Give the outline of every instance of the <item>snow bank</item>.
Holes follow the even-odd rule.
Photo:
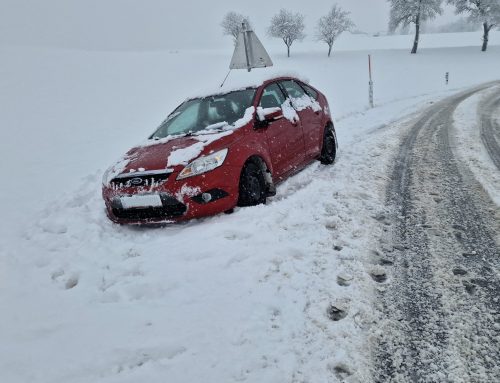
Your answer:
[[[454,142],[457,153],[462,162],[466,164],[497,206],[500,206],[500,173],[491,159],[487,150],[484,146],[481,139],[480,120],[479,110],[483,99],[485,99],[498,90],[498,86],[479,93],[469,98],[458,107],[454,115]]]

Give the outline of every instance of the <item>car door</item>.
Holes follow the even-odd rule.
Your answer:
[[[322,108],[316,100],[305,92],[298,82],[291,80],[285,80],[280,82],[281,85],[285,90],[289,97],[301,120],[304,139],[305,150],[307,159],[315,158],[321,150],[322,139],[321,135],[322,129]]]
[[[305,156],[305,152],[304,139],[300,120],[296,120],[292,121],[284,117],[277,120],[270,122],[265,131],[267,142],[271,157],[275,178],[281,178],[286,174],[293,171],[299,164],[303,163]],[[265,109],[272,108],[280,108],[287,107],[286,103],[289,103],[280,87],[277,83],[273,83],[264,87],[258,107]],[[292,105],[287,105],[290,110]]]

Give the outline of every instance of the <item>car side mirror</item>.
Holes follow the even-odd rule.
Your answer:
[[[282,109],[278,107],[266,108],[258,107],[257,109],[257,113],[258,121],[260,122],[259,126],[266,126],[270,123],[278,120],[283,118],[284,117]]]

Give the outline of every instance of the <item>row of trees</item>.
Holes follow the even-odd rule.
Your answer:
[[[442,14],[443,10],[442,6],[445,0],[388,0],[391,6],[389,27],[392,32],[400,26],[405,27],[415,24],[415,37],[413,47],[410,53],[417,54],[420,34],[420,30],[422,23],[435,17]],[[482,51],[486,51],[488,46],[489,33],[492,28],[500,24],[500,0],[446,0],[446,3],[453,5],[457,14],[466,14],[470,22],[478,22],[482,24],[483,28],[483,38]]]
[[[290,58],[290,48],[295,41],[300,41],[305,38],[304,29],[305,29],[304,16],[299,13],[293,13],[285,9],[281,9],[272,19],[267,32],[269,36],[281,39],[287,47],[287,53]],[[335,40],[345,31],[351,30],[354,26],[354,24],[349,17],[349,12],[345,11],[335,4],[331,9],[329,13],[320,18],[316,27],[316,40],[328,44],[328,56],[330,57]],[[249,18],[234,12],[229,12],[225,16],[221,24],[224,34],[232,36],[235,43],[244,23],[249,27],[251,24]]]
[[[434,18],[443,12],[442,6],[444,2],[455,7],[456,14],[467,16],[468,21],[472,23],[481,23],[483,27],[483,37],[482,52],[487,50],[489,38],[489,32],[496,26],[500,26],[500,0],[387,0],[390,4],[390,15],[389,28],[393,33],[398,27],[407,28],[411,25],[415,25],[415,36],[411,54],[417,53],[419,43],[421,26],[425,22]],[[287,47],[288,58],[290,54],[290,48],[294,42],[303,40],[305,36],[304,31],[305,27],[303,14],[293,13],[283,8],[272,19],[267,32],[269,36],[281,39]],[[316,27],[316,40],[326,43],[328,47],[328,56],[331,55],[333,45],[336,39],[345,31],[351,31],[354,25],[347,12],[337,5],[334,5],[329,12],[318,20]],[[234,12],[229,12],[225,16],[221,24],[225,34],[233,36],[235,42],[244,22],[250,26],[249,18]]]

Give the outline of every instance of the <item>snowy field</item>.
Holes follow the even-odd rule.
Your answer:
[[[131,146],[145,139],[171,110],[191,94],[216,86],[223,80],[232,52],[230,45],[226,51],[99,52],[33,47],[0,47],[0,119],[2,126],[0,169],[4,180],[0,185],[3,219],[0,223],[0,381],[9,383],[26,382],[299,382],[370,382],[370,345],[377,328],[377,317],[372,308],[372,293],[379,287],[370,276],[379,268],[373,261],[374,239],[380,226],[375,218],[384,212],[384,188],[404,124],[391,124],[460,89],[500,78],[500,32],[493,32],[488,53],[480,53],[480,34],[424,35],[419,55],[410,55],[411,36],[381,37],[355,36],[341,40],[331,59],[326,58],[326,46],[306,44],[292,46],[292,58],[286,59],[283,46],[271,44],[270,51],[277,70],[296,72],[328,95],[335,118],[341,154],[332,168],[314,164],[278,187],[278,194],[265,206],[237,209],[235,213],[157,229],[142,229],[116,226],[107,220],[99,192],[103,170]],[[367,109],[367,54],[373,56],[376,108]],[[478,163],[483,173],[494,170],[481,155]],[[474,132],[465,130],[456,134],[477,143]],[[332,321],[332,305],[341,310],[339,321]],[[484,176],[490,188],[498,184],[498,177]],[[471,111],[457,110],[457,114],[472,121]],[[246,72],[231,73],[229,83]],[[450,85],[444,84],[445,71],[450,73]]]

